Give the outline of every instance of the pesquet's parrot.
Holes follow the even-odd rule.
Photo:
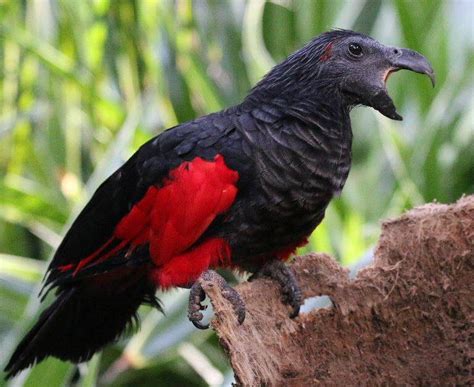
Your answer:
[[[218,268],[236,269],[270,277],[278,282],[293,317],[297,315],[302,301],[301,291],[285,261],[307,238],[322,220],[330,200],[341,192],[350,169],[352,133],[349,113],[355,105],[368,105],[393,120],[402,120],[387,92],[386,81],[390,73],[404,69],[428,75],[434,86],[434,72],[428,61],[416,51],[386,46],[363,34],[345,30],[333,30],[317,37],[271,70],[250,92],[240,104],[169,129],[146,143],[122,166],[103,182],[67,232],[47,271],[44,287],[45,292],[55,288],[56,299],[40,316],[37,322],[20,343],[5,369],[8,378],[49,356],[73,362],[84,362],[106,345],[118,339],[134,318],[140,305],[147,302],[161,309],[154,292],[175,287],[190,287],[189,318],[199,329],[207,327],[201,323],[204,293],[200,285],[200,278],[214,278],[233,307],[240,324],[245,320],[245,306],[238,294],[214,270]]]

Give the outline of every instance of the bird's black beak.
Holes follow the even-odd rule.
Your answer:
[[[385,87],[388,77],[394,72],[404,69],[427,75],[430,79],[434,88],[435,85],[435,77],[433,69],[430,63],[424,56],[413,50],[387,47],[386,57],[388,60],[389,65],[383,74],[383,87],[373,97],[370,105],[389,118],[396,120],[402,120],[402,116],[398,114],[392,100],[389,96]]]
[[[392,65],[395,71],[402,69],[410,70],[418,73],[427,75],[430,79],[433,87],[435,86],[435,77],[433,69],[431,65],[427,59],[423,56],[417,52],[409,49],[400,49],[394,48],[392,50],[394,55],[394,59],[392,61]]]

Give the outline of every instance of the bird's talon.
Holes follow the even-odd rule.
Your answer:
[[[299,314],[300,308],[300,306],[296,306],[298,307],[294,307],[293,311],[291,312],[289,317],[292,319],[296,318]]]
[[[226,283],[226,288],[222,291],[222,295],[231,303],[239,324],[240,326],[244,322],[246,313],[245,304],[239,294],[236,290],[232,288]]]
[[[200,309],[196,310],[196,306],[198,308],[200,307],[197,305],[193,305],[192,307],[193,311],[188,314],[188,317],[195,327],[202,330],[205,330],[209,328],[209,324],[204,324],[200,322],[203,318],[203,314],[199,311]]]
[[[202,330],[206,330],[208,329],[210,325],[208,324],[203,324],[198,321],[191,320],[191,321],[195,327]]]
[[[253,275],[254,278],[259,278],[263,276],[273,279],[280,285],[283,301],[291,307],[291,311],[289,317],[293,319],[298,316],[300,308],[303,303],[303,296],[295,277],[293,273],[285,263],[279,260],[274,260],[269,262],[262,267],[260,271]]]
[[[205,299],[206,295],[201,285],[201,281],[212,281],[219,286],[222,296],[230,302],[236,315],[238,323],[242,324],[245,318],[245,305],[238,292],[228,285],[224,278],[214,271],[208,270],[202,274],[198,280],[191,286],[190,294],[189,298],[188,315],[189,320],[199,329],[205,329],[209,328],[209,324],[203,324],[199,321],[203,320],[203,315],[200,311],[207,309],[207,305],[202,305],[201,302]]]

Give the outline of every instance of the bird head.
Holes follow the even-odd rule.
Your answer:
[[[387,91],[386,84],[388,78],[392,73],[404,69],[427,75],[434,86],[435,82],[434,70],[426,58],[417,52],[410,49],[386,46],[368,36],[350,31],[340,30],[335,30],[322,35],[311,43],[317,43],[314,48],[320,52],[319,61],[319,76],[336,80],[335,83],[349,105],[355,105],[360,104],[372,107],[389,118],[396,120],[403,120],[397,112],[395,106]]]
[[[288,57],[285,61],[274,67],[252,91],[247,100],[260,102],[270,99],[283,99],[288,107],[302,102],[306,107],[317,101],[323,100],[330,104],[336,98],[349,108],[360,104],[372,107],[391,119],[402,120],[387,92],[386,83],[389,76],[394,72],[404,69],[427,75],[434,86],[435,80],[434,71],[426,58],[413,50],[383,45],[371,37],[351,31],[338,29],[324,33],[315,38],[305,46]]]

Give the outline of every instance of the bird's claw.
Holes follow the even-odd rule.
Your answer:
[[[231,287],[225,282],[225,286],[221,288],[221,294],[231,303],[239,324],[240,326],[244,322],[246,313],[245,303],[244,302],[237,291]]]
[[[227,284],[224,278],[216,272],[212,270],[208,270],[202,274],[196,282],[191,286],[189,300],[188,313],[188,317],[195,327],[199,329],[209,329],[209,324],[200,323],[204,315],[200,312],[206,309],[207,305],[202,305],[201,302],[207,297],[201,285],[201,281],[212,281],[218,285],[224,298],[225,298],[231,303],[239,324],[242,324],[245,318],[245,304],[237,291]]]
[[[191,287],[189,299],[188,313],[188,317],[195,327],[199,329],[208,329],[210,324],[202,324],[201,321],[203,318],[203,314],[200,312],[208,307],[200,303],[205,299],[206,295],[199,282],[198,281]]]
[[[279,284],[283,298],[283,301],[291,307],[290,318],[294,318],[298,316],[300,308],[303,303],[303,298],[301,290],[294,274],[288,266],[284,262],[275,259],[263,265],[261,269],[251,277],[251,280],[262,277],[270,278],[274,280]]]

